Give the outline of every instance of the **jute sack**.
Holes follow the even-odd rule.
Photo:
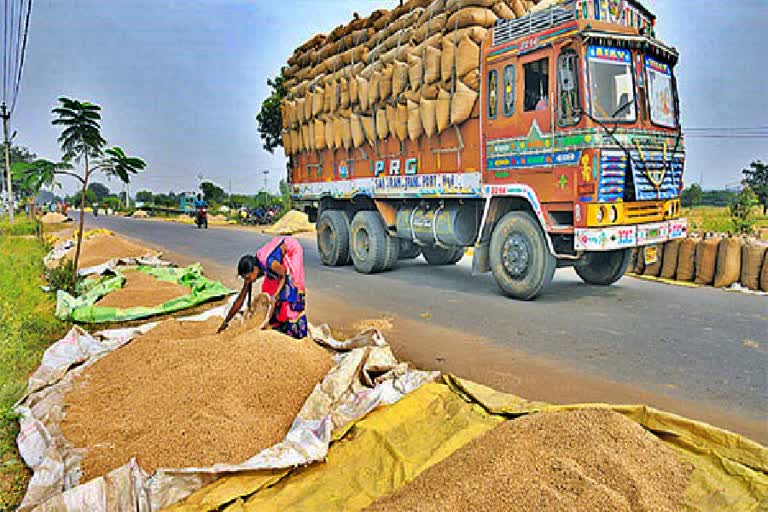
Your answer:
[[[396,108],[396,112],[395,133],[398,139],[404,142],[408,137],[408,111],[407,104],[403,103],[399,103]]]
[[[327,117],[324,121],[325,136],[326,146],[329,149],[334,149],[335,145],[334,136],[334,119],[331,117]]]
[[[674,279],[676,275],[679,255],[679,249],[682,242],[681,240],[672,240],[665,245],[664,252],[664,257],[660,277],[667,279]]]
[[[368,80],[362,76],[358,76],[357,79],[358,88],[359,102],[362,111],[369,111],[369,93],[370,85]]]
[[[460,81],[456,85],[456,90],[451,103],[451,117],[450,124],[458,126],[471,117],[474,107],[479,95],[474,91]]]
[[[467,34],[464,37],[460,39],[456,50],[456,76],[461,77],[474,70],[479,69],[480,63],[480,48]]]
[[[424,85],[421,90],[419,99],[436,100],[439,94],[442,89],[439,85]]]
[[[321,151],[326,149],[326,138],[325,125],[324,121],[320,119],[315,119],[315,145],[316,149]]]
[[[289,129],[288,131],[284,131],[281,135],[282,145],[283,145],[284,153],[289,156],[293,154],[292,146],[291,133]]]
[[[387,138],[389,134],[389,131],[385,107],[379,107],[376,112],[376,128],[377,136],[379,140],[383,140]]]
[[[381,72],[375,71],[372,76],[372,78],[368,88],[368,106],[372,109],[377,107],[379,101],[380,95]]]
[[[304,121],[305,123],[312,119],[313,113],[313,104],[312,93],[308,93],[308,95],[304,104]]]
[[[281,124],[281,129],[285,129],[289,128],[290,124],[289,125],[288,105],[286,101],[283,101],[280,106]]]
[[[325,89],[321,86],[315,87],[312,97],[312,115],[316,116],[323,112],[324,107],[325,95]],[[329,91],[329,95],[332,95],[331,91]]]
[[[463,8],[450,16],[446,24],[450,29],[457,29],[472,26],[480,26],[488,28],[493,27],[498,19],[492,10],[480,7]]]
[[[397,123],[397,112],[396,105],[392,104],[386,104],[386,115],[388,128],[391,135],[395,136],[395,127]]]
[[[358,79],[358,78],[354,76],[350,76],[348,80],[349,98],[350,106],[353,106],[359,104]]]
[[[303,97],[296,99],[296,106],[297,124],[301,124],[306,121],[305,114],[305,110],[304,106],[306,101],[307,100]]]
[[[373,116],[360,116],[360,118],[365,136],[369,143],[374,144],[376,140],[376,132],[374,120]]]
[[[344,148],[349,149],[352,147],[352,142],[351,125],[349,117],[344,117],[343,114],[340,118],[341,122],[341,127],[342,143]]]
[[[392,96],[396,97],[405,91],[408,86],[409,74],[409,68],[408,64],[396,61],[393,66],[392,83]]]
[[[698,238],[687,238],[682,240],[679,249],[676,276],[676,280],[681,281],[693,281],[695,274],[695,260],[697,248],[700,241]]]
[[[390,98],[392,94],[392,86],[394,66],[392,65],[388,65],[381,71],[381,78],[379,84],[379,101],[382,102]]]
[[[365,136],[359,114],[353,113],[350,116],[350,125],[352,140],[353,147],[357,148],[362,146],[365,141]]]
[[[414,91],[419,89],[423,83],[423,62],[421,58],[413,55],[408,55],[408,70],[410,89]]]
[[[524,16],[528,12],[529,8],[523,0],[510,0],[510,6],[515,14],[518,18]]]
[[[714,286],[718,288],[728,287],[735,283],[739,280],[741,273],[741,266],[742,240],[737,237],[729,237],[722,240],[718,246],[718,250]]]
[[[665,245],[661,244],[656,245],[657,251],[657,259],[655,263],[650,264],[646,262],[645,267],[643,274],[647,276],[658,277],[661,271],[663,261],[664,253],[664,246]]]
[[[451,12],[455,12],[458,8],[475,7],[482,7],[489,8],[495,4],[498,0],[447,0],[445,7],[446,11]]]
[[[742,249],[741,270],[740,281],[741,285],[755,291],[760,290],[760,275],[768,248],[766,244],[753,241],[744,245]]]
[[[762,268],[760,276],[760,289],[764,292],[768,292],[768,256],[766,256],[763,262]]]
[[[443,82],[449,82],[453,77],[456,49],[455,45],[444,40],[442,46],[440,73],[440,77]]]
[[[451,93],[441,88],[438,93],[436,109],[436,117],[437,133],[440,134],[446,129],[447,129],[450,123],[451,107]]]
[[[515,19],[516,16],[513,10],[508,6],[506,2],[502,1],[497,1],[492,7],[493,12],[501,19]]]
[[[442,56],[440,50],[432,46],[426,46],[424,51],[423,66],[424,64],[423,81],[424,84],[432,84],[440,80]]]
[[[449,33],[442,37],[444,42],[447,38],[447,41],[452,44],[456,41],[459,41],[466,35],[474,42],[479,45],[483,43],[486,38],[489,29],[477,26],[472,26],[470,27],[466,27]]]
[[[475,69],[461,77],[461,81],[471,89],[476,92],[479,92],[480,88],[480,74],[479,69]]]
[[[445,9],[445,0],[435,0],[426,7],[417,21],[417,25],[424,25],[429,19],[434,17],[442,13]]]
[[[342,130],[343,132],[342,123],[342,118],[338,115],[333,118],[333,141],[335,149],[341,149],[343,146],[343,139]]]
[[[309,146],[312,151],[317,151],[317,147],[316,134],[315,126],[316,126],[314,121],[310,121],[308,126]]]
[[[420,103],[420,110],[421,122],[424,132],[429,139],[435,134],[437,126],[436,125],[436,108],[437,100],[432,100],[422,99]]]
[[[434,34],[437,34],[442,32],[446,25],[447,16],[446,12],[435,16],[429,21],[426,21],[414,29],[412,33],[411,40],[412,44],[417,45],[421,43],[426,39]]]
[[[409,139],[414,142],[420,138],[423,132],[423,128],[420,115],[420,103],[414,101],[408,100],[407,104],[408,118],[408,123],[407,121]]]
[[[339,100],[339,108],[346,109],[350,107],[350,102],[349,87],[348,82],[346,78],[341,78],[338,84],[337,88]]]
[[[701,241],[697,249],[695,262],[696,272],[695,283],[702,285],[712,285],[714,281],[718,248],[721,237],[711,237]]]

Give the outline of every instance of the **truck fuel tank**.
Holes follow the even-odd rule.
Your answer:
[[[409,205],[401,207],[397,212],[396,221],[397,237],[411,240],[422,245],[469,246],[474,244],[478,231],[478,207],[474,204],[462,204],[457,202],[449,203],[423,203],[419,205]]]

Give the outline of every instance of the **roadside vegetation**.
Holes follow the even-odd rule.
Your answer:
[[[16,414],[12,410],[13,405],[22,397],[30,374],[40,363],[42,353],[54,341],[66,333],[69,325],[54,319],[55,298],[42,290],[44,268],[42,260],[48,248],[35,238],[22,238],[4,235],[0,238],[0,321],[0,510],[11,510],[16,508],[23,497],[30,475],[16,448],[16,438],[19,428]],[[33,221],[20,216],[16,221],[17,227],[34,225]]]

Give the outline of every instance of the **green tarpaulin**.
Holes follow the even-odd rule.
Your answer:
[[[60,289],[57,296],[56,317],[62,320],[70,320],[80,323],[106,323],[137,320],[184,310],[212,300],[221,298],[234,292],[218,282],[213,281],[203,276],[202,267],[199,263],[188,267],[180,268],[139,266],[135,269],[150,275],[161,281],[173,282],[190,289],[190,293],[155,307],[138,307],[123,309],[108,307],[99,307],[96,303],[103,297],[123,287],[126,279],[118,270],[95,281],[85,281],[78,289],[79,294],[76,298]]]

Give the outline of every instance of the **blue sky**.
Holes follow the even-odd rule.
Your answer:
[[[271,189],[285,173],[285,160],[280,150],[273,156],[263,150],[254,117],[267,94],[266,77],[274,75],[296,46],[318,32],[327,32],[350,19],[355,10],[365,16],[375,8],[397,6],[396,0],[305,0],[274,2],[259,0],[35,0],[26,67],[12,128],[19,131],[16,142],[51,160],[60,157],[50,111],[60,94],[102,104],[105,138],[148,161],[148,171],[132,185],[132,190],[178,191],[195,189],[199,173],[227,188],[230,181],[235,192],[256,193],[264,186],[263,170],[268,169]],[[677,71],[682,100],[684,127],[768,127],[768,114],[765,21],[768,17],[768,0],[658,0],[644,2],[659,16],[658,36],[679,49],[683,57]],[[768,139],[691,139],[688,145],[687,182],[697,181],[702,173],[706,189],[738,181],[741,169],[754,159],[768,160]],[[65,190],[73,190],[73,184],[65,181]]]

